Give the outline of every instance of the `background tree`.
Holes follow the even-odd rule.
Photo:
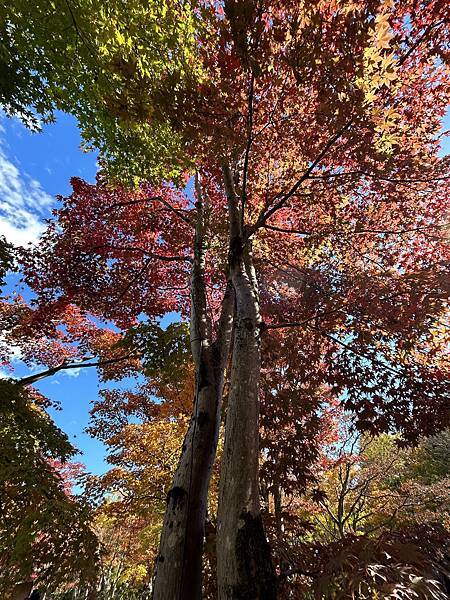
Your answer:
[[[75,451],[64,434],[54,424],[45,411],[49,404],[38,394],[23,390],[3,379],[0,383],[1,402],[1,446],[0,477],[1,493],[0,562],[1,566],[0,591],[7,597],[13,595],[17,585],[21,582],[28,583],[30,592],[32,585],[48,590],[62,590],[77,580],[88,586],[95,585],[98,556],[97,539],[91,528],[90,522],[91,516],[87,506],[79,499],[68,493],[68,482],[59,466],[61,461],[65,466]]]
[[[339,539],[349,535],[369,534],[381,530],[397,529],[402,526],[438,522],[448,528],[447,503],[448,471],[442,470],[439,477],[433,477],[431,469],[425,479],[416,474],[420,463],[416,462],[430,443],[442,443],[448,436],[447,431],[422,441],[416,449],[399,449],[394,438],[385,434],[373,439],[364,439],[360,442],[355,438],[339,449],[322,475],[322,481],[319,485],[322,492],[318,505],[312,512],[317,528],[323,528],[323,534],[315,534],[324,539]],[[427,460],[433,459],[431,454]]]

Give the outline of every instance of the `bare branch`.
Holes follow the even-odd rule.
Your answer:
[[[128,359],[137,356],[137,354],[133,352],[126,355],[114,358],[96,361],[94,362],[87,362],[94,357],[87,357],[79,362],[69,363],[64,362],[57,366],[35,374],[22,378],[15,383],[22,387],[25,386],[31,385],[42,379],[46,378],[55,374],[60,371],[83,368],[108,366],[108,365],[117,363]]]

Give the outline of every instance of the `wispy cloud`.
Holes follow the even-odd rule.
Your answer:
[[[54,201],[52,197],[43,190],[39,182],[23,171],[8,155],[6,143],[0,138],[0,234],[5,236],[8,241],[16,245],[27,245],[36,241],[44,229],[44,219],[50,215],[50,210]],[[4,133],[0,125],[0,136]]]
[[[70,369],[66,371],[63,371],[64,374],[70,377],[75,378],[79,377],[79,376],[81,372],[81,368],[76,368],[74,369]]]

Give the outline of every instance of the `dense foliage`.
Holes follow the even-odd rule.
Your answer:
[[[0,277],[15,261],[34,297],[31,303],[16,294],[0,299],[1,361],[11,369],[14,355],[42,370],[1,384],[5,455],[3,482],[6,521],[0,565],[8,565],[3,585],[8,592],[24,580],[66,596],[145,597],[152,591],[156,600],[315,598],[447,598],[448,589],[448,441],[450,382],[449,359],[449,158],[441,156],[442,122],[450,97],[448,5],[444,0],[299,1],[255,0],[215,2],[64,1],[26,3],[18,0],[1,9],[0,100],[6,111],[35,126],[61,109],[76,115],[87,146],[99,150],[102,164],[95,184],[73,177],[71,194],[62,198],[37,246],[16,252],[1,240]],[[106,445],[111,468],[100,478],[84,478],[86,498],[70,496],[59,475],[74,451],[46,414],[46,403],[31,386],[63,369],[97,367],[102,385],[88,431]],[[123,380],[133,377],[136,384],[125,390]]]
[[[91,585],[95,580],[95,568],[98,558],[98,544],[90,524],[91,515],[88,508],[72,496],[70,480],[66,478],[75,472],[68,461],[75,452],[64,433],[55,427],[45,410],[49,405],[44,398],[19,388],[11,381],[1,380],[0,385],[1,410],[0,431],[1,457],[0,461],[1,511],[2,526],[0,530],[0,566],[1,570],[0,589],[2,595],[7,595],[16,584],[32,579],[36,586],[49,590],[62,589],[76,580],[82,585]]]

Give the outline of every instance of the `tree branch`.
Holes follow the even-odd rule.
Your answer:
[[[113,251],[126,252],[139,252],[151,259],[160,260],[166,262],[188,262],[192,263],[193,259],[189,256],[177,255],[172,256],[168,255],[162,255],[155,253],[149,252],[143,248],[136,246],[116,246],[112,244],[101,244],[103,245],[94,246],[89,249],[90,251],[94,251],[102,249],[108,249]]]
[[[386,370],[396,375],[401,377],[403,374],[395,369],[368,355],[364,353],[358,351],[351,347],[350,345],[343,342],[337,338],[325,332],[319,328],[310,326],[308,326],[317,331],[322,335],[340,345],[355,355],[359,357],[369,361],[380,366]]]
[[[102,212],[106,212],[110,210],[118,208],[122,208],[130,205],[134,205],[146,202],[161,202],[166,208],[174,213],[186,223],[192,227],[196,227],[190,218],[183,214],[183,209],[177,208],[172,205],[160,195],[144,198],[140,198],[127,201],[119,202],[113,204],[105,208]]]
[[[286,203],[297,191],[305,180],[309,178],[311,173],[322,160],[329,151],[351,125],[354,119],[350,119],[343,127],[330,138],[316,158],[306,170],[300,178],[291,188],[287,193],[282,195],[276,203],[269,209],[265,213],[261,212],[256,222],[249,230],[247,235],[249,237],[258,229],[265,225],[266,221],[276,212],[283,207]]]
[[[105,366],[126,360],[134,356],[137,356],[136,353],[129,353],[129,354],[119,357],[103,360],[101,360],[89,363],[85,361],[92,360],[93,357],[87,357],[80,362],[72,363],[66,363],[64,362],[57,366],[49,368],[44,371],[22,378],[16,381],[16,385],[23,386],[31,385],[42,379],[46,378],[55,374],[60,371],[65,370],[93,367],[101,367]]]
[[[440,224],[407,228],[399,230],[367,229],[357,229],[348,231],[342,230],[326,230],[313,232],[305,230],[284,228],[265,224],[263,228],[289,234],[294,234],[312,237],[314,236],[331,235],[340,235],[338,234],[353,235],[376,234],[381,235],[402,235],[406,233],[436,229],[444,229],[450,227],[450,223],[444,223]]]
[[[441,181],[450,179],[450,175],[440,176],[441,177],[421,178],[403,178],[387,177],[375,174],[365,171],[346,171],[348,172],[331,173],[320,175],[310,175],[308,179],[315,180],[322,180],[341,177],[364,176],[372,179],[394,183],[402,184],[415,183],[427,183],[435,181]]]

